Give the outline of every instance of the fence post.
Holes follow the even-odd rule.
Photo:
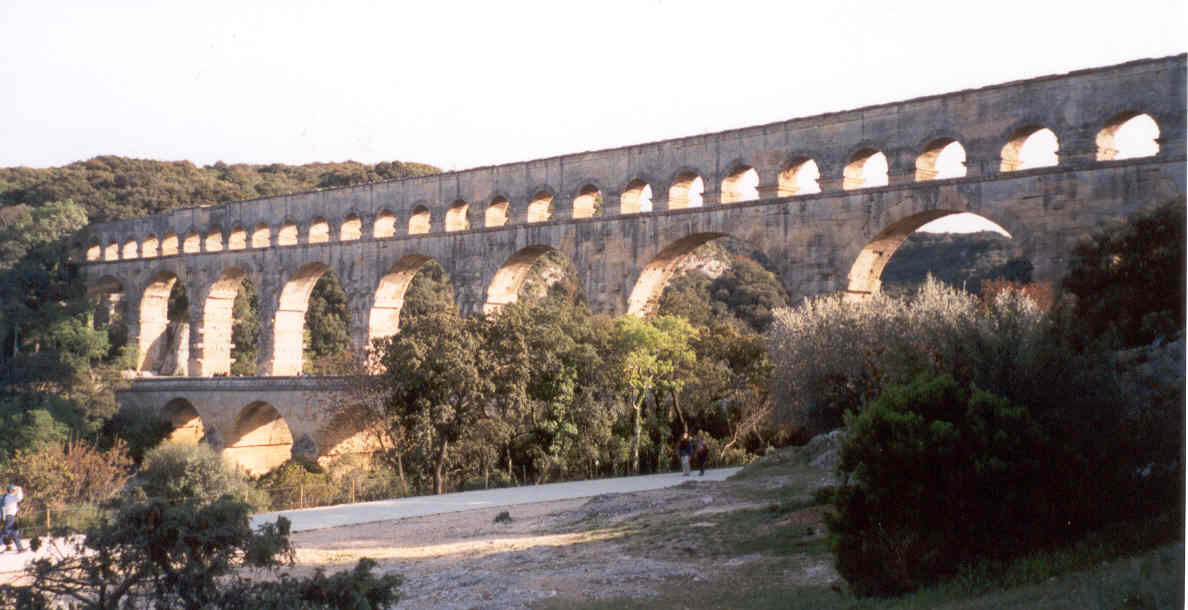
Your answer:
[[[45,508],[45,529],[47,537],[51,529],[51,510],[48,504]]]
[[[303,510],[305,501],[304,490],[304,485],[300,483],[299,488],[299,499],[298,508]]]
[[[356,502],[356,481],[353,477],[351,480],[351,485],[350,498],[352,504]]]

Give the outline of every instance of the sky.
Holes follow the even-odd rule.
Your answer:
[[[1179,54],[1188,48],[1183,0],[967,2],[722,1],[536,2],[223,1],[185,2],[66,0],[46,2],[3,1],[0,10],[0,166],[53,167],[104,154],[206,163],[418,160],[449,170],[503,163],[715,131],[1143,58]]]

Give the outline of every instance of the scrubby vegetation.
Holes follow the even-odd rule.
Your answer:
[[[778,313],[769,337],[773,360],[772,389],[782,417],[820,430],[846,424],[834,500],[837,567],[856,592],[877,595],[898,594],[953,577],[962,570],[1068,545],[1089,533],[1121,523],[1160,523],[1160,533],[1147,539],[1152,545],[1178,538],[1183,524],[1183,377],[1176,396],[1156,395],[1154,400],[1122,393],[1113,350],[1156,337],[1183,337],[1184,203],[1172,202],[1077,250],[1066,286],[1073,296],[1043,312],[1024,291],[997,284],[981,299],[932,281],[907,298],[879,295],[857,303],[827,296]],[[1156,298],[1138,294],[1158,287],[1173,294]],[[1136,239],[1136,227],[1153,241]]]

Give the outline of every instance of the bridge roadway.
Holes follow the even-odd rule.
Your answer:
[[[432,496],[420,496],[378,501],[256,514],[252,519],[253,528],[272,521],[282,515],[291,520],[293,531],[312,530],[421,516],[597,496],[605,494],[645,491],[675,486],[692,479],[703,481],[723,481],[742,469],[736,467],[707,470],[703,478],[695,474],[686,478],[678,472],[638,476],[609,478],[451,493]]]

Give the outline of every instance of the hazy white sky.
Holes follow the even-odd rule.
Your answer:
[[[445,2],[207,0],[199,2],[1,0],[0,19],[0,165],[53,166],[104,154],[197,162],[417,161],[458,169],[690,135],[1141,58],[1177,54],[1188,48],[1183,0],[940,2],[746,1]]]

